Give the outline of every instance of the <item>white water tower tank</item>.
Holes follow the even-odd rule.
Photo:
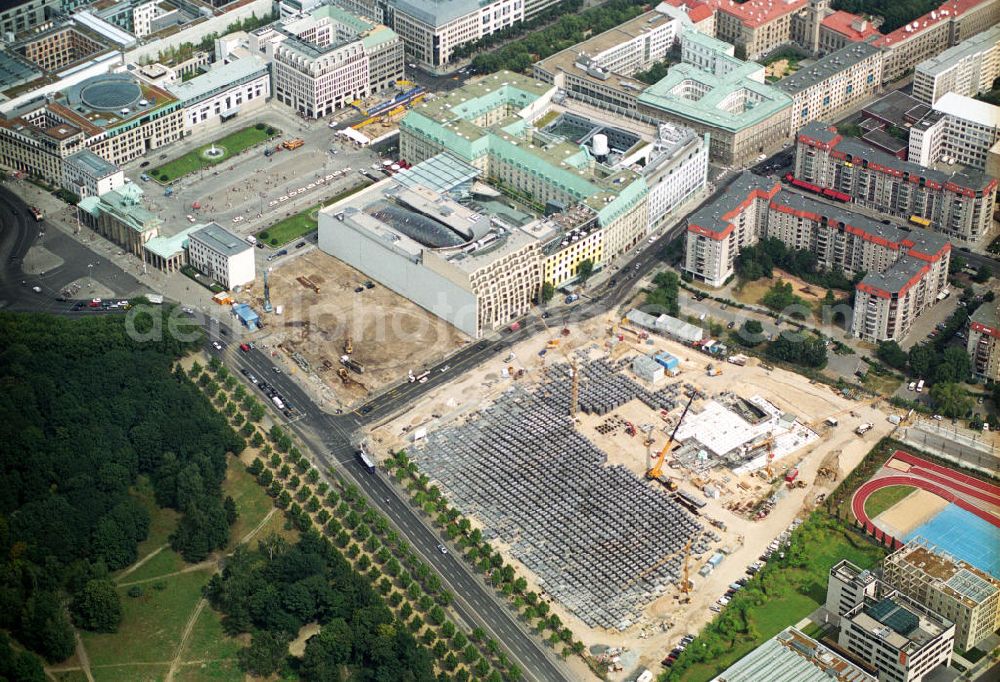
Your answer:
[[[592,150],[595,157],[602,158],[606,157],[609,153],[608,139],[605,134],[595,134],[592,139]]]

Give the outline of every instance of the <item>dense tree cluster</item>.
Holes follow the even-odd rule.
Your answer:
[[[731,336],[739,344],[749,348],[756,347],[766,339],[761,322],[754,319],[746,319],[741,325]]]
[[[462,44],[452,50],[452,60],[460,60],[475,55],[489,48],[506,42],[527,34],[533,33],[562,16],[578,12],[583,4],[582,0],[565,0],[537,14],[529,20],[515,23],[487,35],[477,40]]]
[[[675,271],[660,271],[653,279],[654,289],[647,290],[643,309],[647,312],[654,315],[666,314],[677,317],[680,309],[678,300],[679,286],[679,279]]]
[[[493,52],[476,52],[482,48],[471,45],[467,54],[476,54],[471,64],[478,73],[490,73],[504,69],[519,72],[527,72],[535,62],[571,46],[590,36],[609,30],[641,14],[645,4],[637,0],[610,0],[604,4],[580,12],[572,11],[561,12],[558,20],[544,29],[535,31]],[[576,2],[578,8],[582,3]]]
[[[885,22],[878,29],[882,34],[887,34],[909,23],[942,5],[942,0],[834,0],[832,8],[863,15],[871,15],[883,17]]]
[[[785,312],[791,316],[799,318],[804,318],[804,312],[808,308],[804,299],[794,294],[793,288],[791,282],[785,282],[779,279],[763,297],[760,302],[772,310],[780,313]],[[795,310],[790,310],[787,310],[795,305]]]
[[[29,652],[15,650],[11,645],[11,641],[7,635],[0,631],[0,680],[9,680],[13,682],[44,682],[48,679],[45,675],[42,664],[39,658]]]
[[[214,576],[206,588],[206,594],[213,605],[224,613],[224,628],[231,634],[253,632],[251,644],[238,656],[243,669],[258,675],[267,675],[292,667],[303,680],[345,679],[340,671],[349,668],[358,674],[346,676],[355,679],[417,681],[434,679],[431,652],[418,644],[405,626],[398,622],[366,577],[356,572],[340,553],[314,531],[308,531],[296,545],[289,545],[277,535],[263,540],[255,552],[240,547],[228,562],[222,574]],[[317,621],[322,627],[320,633],[308,639],[302,659],[289,659],[287,645],[303,625]]]
[[[777,336],[767,347],[766,352],[767,356],[775,360],[797,364],[809,368],[822,369],[827,363],[827,352],[825,344],[822,339],[811,334],[784,332]]]
[[[637,72],[632,76],[637,80],[652,85],[658,82],[667,76],[670,66],[678,62],[672,59],[665,59],[651,65],[648,69]]]
[[[770,237],[760,241],[756,244],[742,248],[735,261],[736,272],[743,280],[752,281],[763,277],[772,278],[774,268],[779,268],[810,283],[827,288],[850,290],[855,282],[863,278],[863,273],[851,281],[838,266],[827,270],[818,270],[818,260],[816,254],[806,249],[790,249],[779,239]]]
[[[195,511],[217,505],[227,451],[240,452],[244,444],[183,374],[171,371],[174,360],[192,345],[167,332],[171,308],[158,309],[126,321],[116,316],[71,320],[40,315],[0,314],[0,383],[0,604],[0,628],[10,631],[21,643],[52,661],[66,659],[75,648],[67,606],[72,598],[74,616],[82,627],[104,630],[114,629],[120,617],[117,593],[101,579],[136,560],[136,544],[146,537],[150,520],[145,508],[128,493],[139,474],[149,475],[159,501],[184,512],[183,525],[209,524],[193,516]],[[164,331],[160,340],[136,341],[159,325]],[[186,553],[182,537],[174,543]]]

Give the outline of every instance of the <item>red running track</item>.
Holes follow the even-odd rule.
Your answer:
[[[1000,487],[991,484],[955,470],[929,462],[906,452],[897,450],[894,454],[894,458],[911,465],[910,473],[926,477],[996,506],[1000,506]]]
[[[869,480],[857,489],[852,499],[852,510],[858,520],[867,527],[874,526],[864,510],[866,499],[877,490],[894,485],[908,485],[933,493],[989,522],[996,527],[1000,527],[1000,517],[976,506],[969,502],[966,495],[991,504],[1000,506],[1000,488],[953,470],[926,461],[902,451],[896,451],[893,457],[911,465],[911,470],[907,473],[901,472]]]

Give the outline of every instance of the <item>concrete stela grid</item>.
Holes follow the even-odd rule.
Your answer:
[[[532,392],[515,385],[490,406],[470,416],[465,422],[434,432],[411,453],[423,472],[442,485],[446,495],[464,512],[481,520],[485,537],[510,544],[513,556],[534,573],[541,588],[591,627],[625,629],[640,618],[640,611],[672,584],[680,582],[685,544],[692,540],[692,555],[703,554],[717,535],[704,531],[697,521],[660,488],[643,481],[620,465],[607,466],[607,455],[575,429],[569,415],[571,384],[569,365],[561,364],[549,368],[549,377]],[[579,408],[600,415],[636,398],[655,409],[673,407],[680,401],[678,384],[651,393],[619,372],[622,363],[580,361]]]

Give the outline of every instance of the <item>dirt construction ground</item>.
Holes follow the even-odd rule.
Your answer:
[[[362,274],[312,245],[270,272],[270,295],[273,306],[282,306],[282,314],[273,316],[271,325],[262,332],[259,342],[284,350],[286,358],[295,351],[306,359],[313,374],[321,378],[321,394],[334,406],[346,408],[381,388],[406,377],[409,371],[419,373],[423,367],[453,352],[469,340],[461,332],[380,284],[359,293],[354,291],[368,279]],[[348,384],[337,375],[348,337],[352,347],[351,359],[364,366],[363,374],[350,372]],[[262,288],[254,295],[262,296]]]
[[[690,605],[681,605],[673,589],[651,603],[638,623],[624,632],[590,629],[556,602],[551,607],[588,647],[595,644],[628,647],[625,671],[638,664],[657,669],[659,661],[684,634],[701,628],[713,615],[708,608],[799,514],[815,507],[816,495],[829,493],[841,477],[854,468],[871,447],[892,429],[884,413],[869,404],[845,399],[828,387],[783,370],[766,370],[751,359],[746,367],[725,364],[723,376],[706,377],[706,356],[690,348],[656,336],[652,345],[638,344],[623,356],[664,350],[680,358],[682,372],[678,377],[661,379],[653,388],[676,382],[696,384],[710,397],[729,390],[745,397],[760,395],[819,433],[818,441],[774,464],[775,483],[756,475],[735,476],[730,469],[714,468],[695,485],[687,471],[671,468],[664,471],[679,480],[681,488],[704,500],[700,486],[710,483],[721,490],[720,499],[708,499],[701,518],[724,522],[726,531],[711,528],[723,537],[712,550],[725,548],[731,553],[707,579],[696,575],[709,556],[691,557],[690,568],[695,587]],[[420,426],[431,432],[487,405],[514,382],[536,383],[542,376],[542,363],[564,362],[561,352],[587,348],[590,357],[608,356],[605,340],[614,319],[609,316],[571,327],[571,334],[561,341],[561,350],[549,350],[543,359],[537,355],[548,339],[541,334],[515,347],[512,361],[501,354],[432,393],[404,415],[377,428],[370,436],[381,459],[390,451],[415,448],[411,434]],[[602,436],[595,428],[613,414],[637,426],[653,424],[651,452],[655,455],[669,435],[662,417],[636,399],[603,417],[578,414],[579,429],[608,455],[608,464],[621,464],[641,477],[648,464],[644,432],[630,437],[622,427]],[[779,499],[772,512],[760,521],[729,510],[732,504],[765,499],[776,490]],[[780,481],[785,469],[796,465],[807,487],[787,489]],[[500,371],[509,365],[527,371],[521,379],[503,378]],[[533,586],[537,580],[506,551],[506,557]],[[862,437],[853,431],[865,421],[875,426]],[[836,472],[836,478],[816,475],[821,466]],[[825,427],[824,419],[836,416],[839,426]],[[669,414],[675,420],[680,407]]]

